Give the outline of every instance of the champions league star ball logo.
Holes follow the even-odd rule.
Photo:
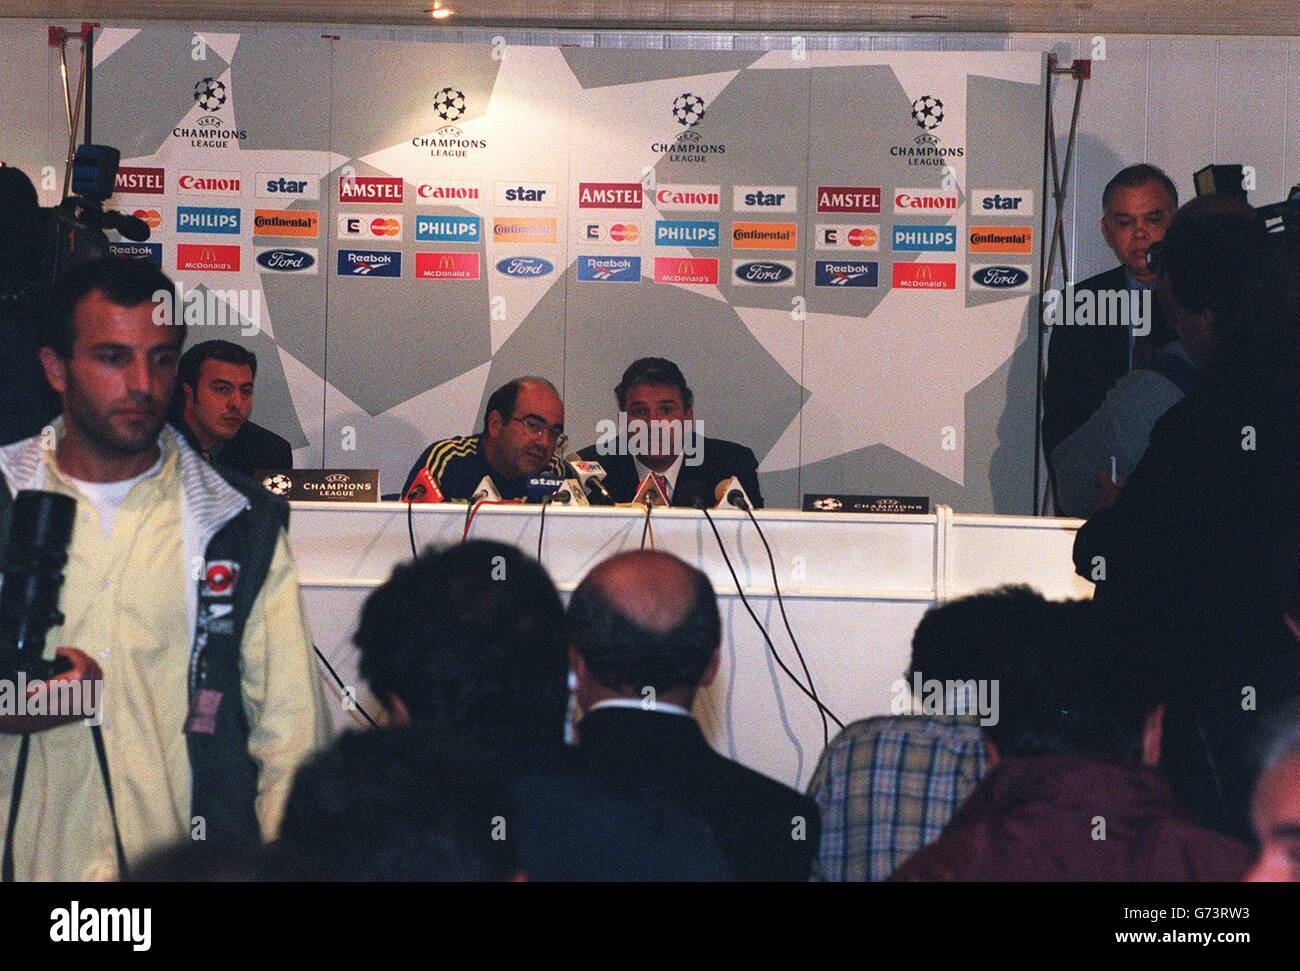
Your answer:
[[[937,127],[944,118],[943,102],[932,96],[924,96],[915,100],[912,105],[912,117],[921,128],[927,131],[931,131]]]
[[[815,500],[812,504],[815,509],[822,511],[838,511],[843,508],[842,502],[834,497],[826,497]]]
[[[441,118],[449,122],[453,122],[459,119],[466,113],[466,99],[464,93],[451,87],[447,87],[438,91],[434,98],[434,106],[437,113]]]
[[[282,474],[275,474],[262,480],[262,485],[271,493],[278,496],[283,496],[288,494],[292,486],[292,481],[286,476]]]
[[[199,106],[205,111],[210,112],[216,111],[222,107],[226,101],[226,87],[223,82],[210,77],[203,79],[196,83],[194,91],[194,97]]]
[[[684,93],[676,98],[673,105],[673,116],[679,123],[688,128],[695,126],[703,119],[705,111],[705,103],[703,99],[691,93]]]

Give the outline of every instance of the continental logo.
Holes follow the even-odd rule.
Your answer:
[[[305,237],[315,237],[319,235],[319,215],[318,211],[298,210],[278,210],[256,209],[254,215],[254,236]]]
[[[534,217],[494,217],[493,222],[493,240],[498,243],[556,243],[556,218]]]
[[[1030,254],[1033,248],[1033,229],[1029,227],[991,226],[973,226],[968,231],[970,253]]]
[[[797,223],[733,222],[732,227],[733,249],[794,250],[797,246]]]

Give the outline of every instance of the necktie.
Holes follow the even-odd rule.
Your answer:
[[[665,476],[655,472],[655,478],[666,500],[671,501],[671,494],[669,482]]]

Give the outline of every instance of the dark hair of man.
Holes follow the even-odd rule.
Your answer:
[[[377,697],[397,696],[406,705],[413,722],[462,739],[465,745],[489,753],[511,754],[520,747],[562,746],[568,699],[564,607],[544,568],[513,546],[478,539],[442,550],[426,550],[412,562],[398,565],[389,579],[366,599],[354,641],[360,652],[359,671]]]
[[[621,411],[626,411],[626,395],[631,388],[640,385],[662,385],[676,387],[682,395],[684,410],[692,410],[694,396],[678,366],[668,359],[653,357],[646,357],[634,361],[624,372],[621,381],[614,391]]]
[[[530,383],[540,384],[548,388],[559,398],[559,392],[549,380],[536,376],[524,376],[513,380],[502,386],[492,393],[484,409],[483,428],[486,432],[489,415],[494,411],[500,414],[504,422],[513,419],[518,395],[523,386]]]
[[[330,749],[315,756],[296,774],[286,805],[271,869],[276,879],[318,881],[506,881],[518,874],[514,839],[494,838],[494,831],[510,836],[514,810],[500,781],[421,728],[403,728],[344,733]]]
[[[687,567],[692,572],[694,598],[679,625],[664,634],[649,629],[628,617],[607,598],[602,588],[588,577],[574,591],[567,611],[569,638],[596,681],[610,690],[638,693],[650,686],[659,694],[674,688],[698,686],[721,639],[721,622],[715,593],[707,576],[693,567]]]
[[[222,339],[213,339],[195,344],[182,355],[178,363],[178,384],[184,384],[196,389],[199,382],[203,363],[210,360],[214,360],[238,366],[248,366],[255,379],[257,371],[257,359],[255,354],[240,345]]]
[[[171,294],[166,325],[176,329],[178,347],[183,346],[186,331],[183,316],[178,311],[174,284],[163,272],[148,260],[106,256],[71,267],[53,286],[52,296],[45,319],[41,345],[48,346],[64,359],[70,358],[75,344],[74,316],[77,306],[90,292],[99,291],[114,305],[129,308],[144,303],[154,304],[156,294],[162,292]]]
[[[1038,635],[1044,599],[1039,593],[1025,585],[1008,585],[937,605],[926,611],[913,634],[911,660],[905,676],[910,684],[915,677],[942,681],[997,678],[1001,667],[1006,661],[1007,645],[1026,641]]]
[[[1169,197],[1171,214],[1178,206],[1178,194],[1176,186],[1163,170],[1156,166],[1145,163],[1138,163],[1120,170],[1107,184],[1103,192],[1102,203],[1104,213],[1109,214],[1114,191],[1119,188],[1136,188],[1151,182],[1155,182],[1165,189]]]
[[[1119,627],[1091,600],[1060,601],[1042,601],[1033,611],[1038,618],[1025,624],[1024,639],[1006,644],[999,694],[998,721],[984,729],[1003,759],[1038,756],[1074,756],[1121,764],[1140,764],[1146,716],[1169,697],[1167,666],[1153,646],[1136,642],[1132,633]]]
[[[1212,195],[1195,198],[1177,211],[1167,230],[1158,255],[1159,271],[1167,276],[1171,294],[1180,307],[1190,313],[1212,311],[1215,340],[1215,364],[1227,363],[1259,333],[1282,325],[1287,318],[1288,281],[1280,263],[1280,246],[1275,246],[1258,214],[1246,203],[1229,196]]]

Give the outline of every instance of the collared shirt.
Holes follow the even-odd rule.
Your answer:
[[[808,790],[821,810],[822,836],[813,872],[818,879],[833,881],[883,881],[917,850],[933,842],[988,770],[987,754],[977,718],[947,716],[872,717],[849,725],[826,747]]]
[[[691,717],[691,713],[683,707],[672,703],[657,701],[651,704],[642,699],[626,698],[617,698],[604,700],[592,706],[589,713],[604,708],[628,708]]]
[[[684,454],[679,454],[668,468],[662,472],[655,474],[661,477],[667,484],[665,497],[671,502],[672,494],[676,487],[676,483],[684,462]],[[643,464],[639,458],[633,457],[637,473],[638,481],[644,481],[645,477],[653,471]]]
[[[522,499],[528,497],[529,476],[507,479],[488,463],[481,434],[470,436],[459,436],[434,442],[423,452],[409,474],[402,491],[403,496],[408,491],[420,469],[426,469],[437,483],[446,499],[471,499],[484,476],[489,476],[503,499]],[[563,479],[567,477],[566,465],[560,456],[554,454],[545,469],[538,473],[538,477]]]
[[[1133,371],[1136,340],[1134,326],[1135,322],[1134,317],[1138,308],[1138,301],[1141,297],[1141,291],[1154,289],[1154,283],[1144,283],[1138,280],[1127,265],[1124,265],[1124,272],[1129,291],[1135,299],[1130,302],[1128,333],[1128,369]],[[1154,293],[1151,299],[1155,300]]]

